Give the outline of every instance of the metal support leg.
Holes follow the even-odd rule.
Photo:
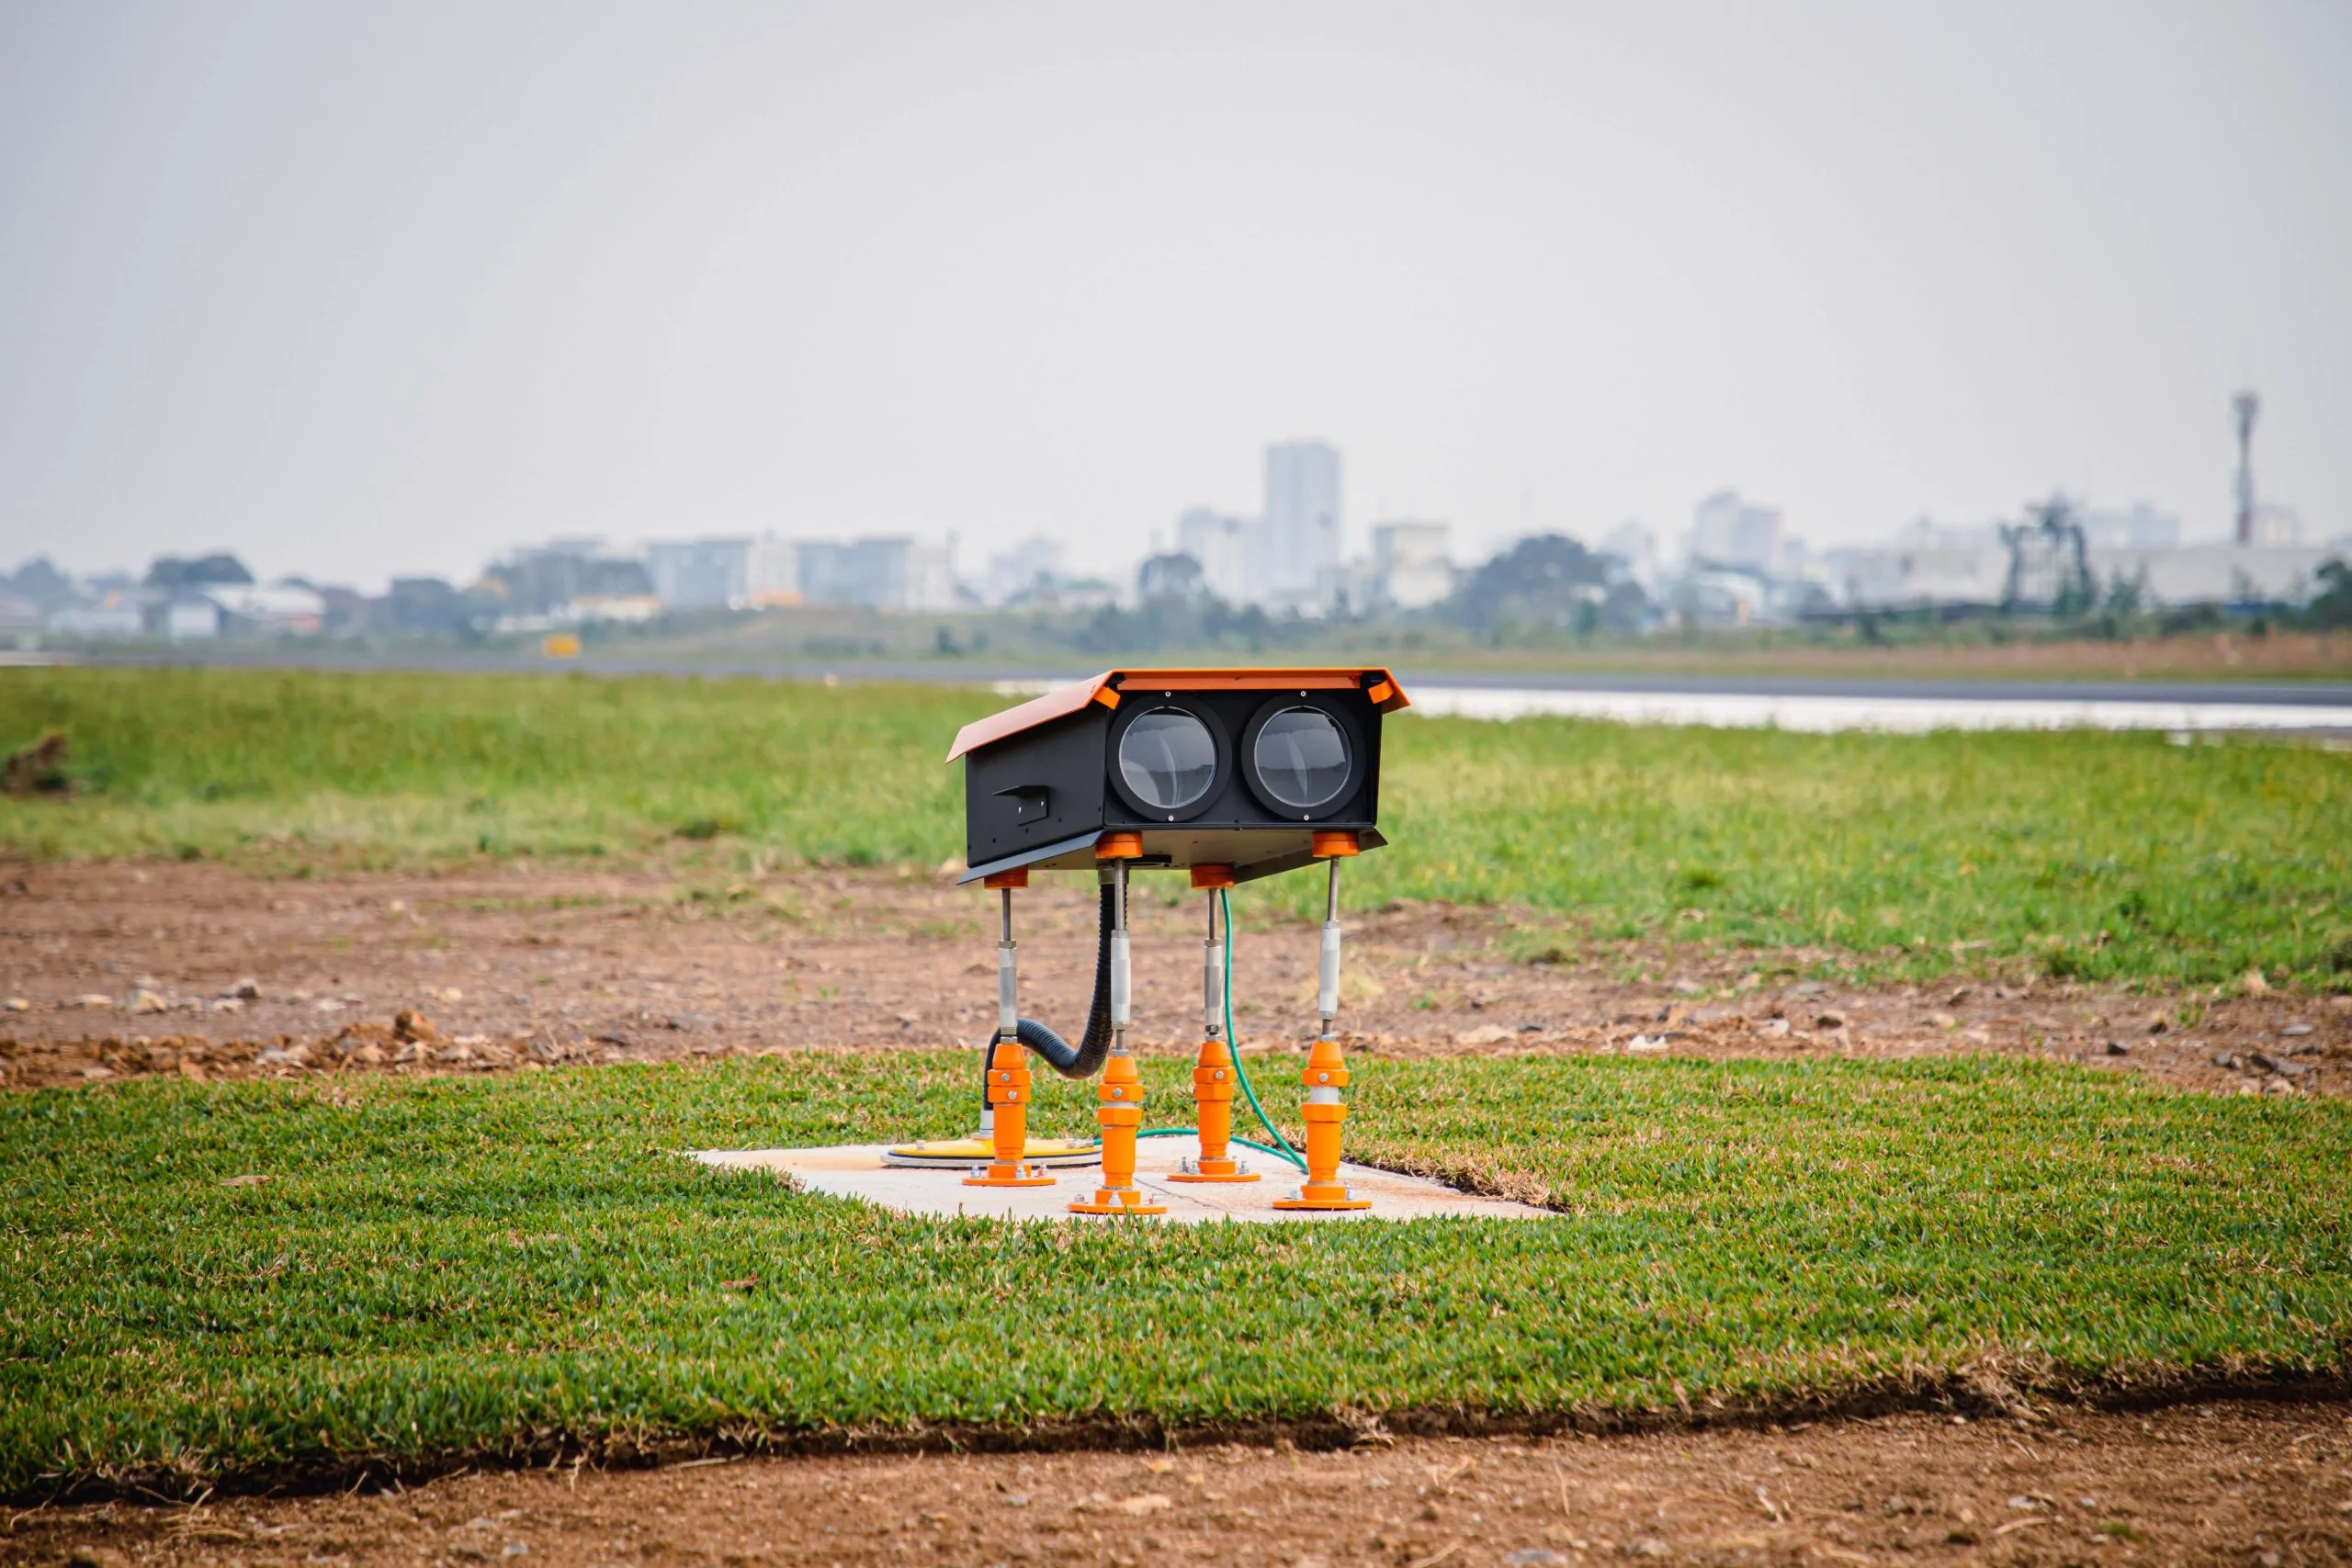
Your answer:
[[[989,1072],[983,1136],[992,1145],[992,1161],[965,1179],[964,1184],[978,1187],[1038,1187],[1054,1185],[1044,1166],[1025,1162],[1027,1110],[1033,1083],[1025,1054],[1017,1038],[1018,1021],[1017,945],[1013,938],[1012,889],[1001,888],[1001,935],[999,949],[999,1018]]]
[[[1098,1090],[1098,1122],[1102,1142],[1102,1183],[1091,1199],[1073,1200],[1068,1206],[1073,1213],[1154,1215],[1167,1213],[1134,1183],[1138,1130],[1141,1124],[1144,1089],[1124,1039],[1130,1021],[1131,990],[1127,919],[1127,861],[1113,861],[1114,901],[1111,971],[1111,1050]]]
[[[1356,1199],[1338,1177],[1345,1105],[1340,1095],[1350,1079],[1334,1029],[1339,1002],[1341,940],[1339,919],[1339,854],[1328,860],[1327,920],[1322,927],[1318,967],[1318,1034],[1301,1080],[1307,1092],[1301,1114],[1306,1124],[1307,1179],[1294,1193],[1272,1205],[1281,1210],[1358,1210],[1371,1207],[1370,1199]]]
[[[1235,1183],[1259,1180],[1259,1176],[1229,1154],[1236,1077],[1227,1042],[1223,1037],[1223,971],[1225,945],[1218,923],[1216,889],[1207,892],[1207,929],[1204,957],[1204,1038],[1193,1074],[1201,1157],[1187,1161],[1167,1179],[1179,1183]]]

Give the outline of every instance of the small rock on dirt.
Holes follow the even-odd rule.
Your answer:
[[[2121,1042],[2111,1040],[2105,1043],[2104,1051],[2106,1055],[2116,1056],[2128,1055],[2130,1047]]]

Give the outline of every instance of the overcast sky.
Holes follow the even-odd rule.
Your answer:
[[[1629,517],[1677,535],[1703,492],[1736,485],[1818,545],[1878,537],[1916,515],[1979,523],[2052,490],[2177,510],[2196,537],[2227,527],[2233,389],[2261,389],[2257,478],[2321,536],[2352,528],[2352,3],[2052,3],[1022,6],[204,3],[0,2],[0,566],[41,550],[73,570],[141,566],[154,552],[233,547],[259,570],[360,581],[425,570],[468,577],[503,547],[552,535],[956,533],[966,567],[1035,530],[1068,539],[1080,565],[1126,565],[1190,503],[1254,511],[1265,442],[1313,434],[1342,449],[1351,545],[1382,516],[1448,518],[1468,550],[1542,527],[1595,537]]]

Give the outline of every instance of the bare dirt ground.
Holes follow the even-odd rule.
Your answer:
[[[1724,1563],[2205,1563],[2276,1568],[2352,1561],[2352,1412],[2338,1404],[2222,1404],[2135,1414],[2062,1409],[1983,1421],[1920,1414],[1760,1430],[1713,1429],[1593,1438],[1428,1439],[1329,1452],[1234,1446],[1157,1453],[1012,1453],[721,1461],[630,1472],[543,1471],[456,1475],[404,1491],[306,1497],[232,1497],[189,1506],[122,1504],[35,1508],[6,1517],[0,1563],[319,1563],[1119,1564],[1155,1562],[1417,1568],[1532,1568],[1623,1560]]]
[[[1735,1563],[2219,1562],[2255,1568],[2352,1561],[2352,1407],[2327,1404],[2216,1404],[2129,1415],[2062,1408],[1976,1421],[1921,1413],[1761,1430],[1687,1430],[1608,1438],[1414,1439],[1338,1453],[1233,1446],[1172,1453],[1049,1453],[733,1460],[644,1471],[465,1473],[391,1494],[213,1498],[191,1508],[117,1502],[0,1514],[0,1562],[1115,1563],[1577,1565],[1625,1558]],[[268,880],[212,864],[32,866],[0,880],[0,1081],[18,1089],[168,1072],[193,1077],[527,1070],[537,1063],[675,1059],[809,1046],[971,1043],[992,1015],[994,901],[936,879],[882,873],[803,873],[742,879],[692,863],[610,873],[488,867],[445,875]],[[1416,907],[1352,916],[1347,1007],[1355,1052],[1898,1055],[1963,1050],[2063,1055],[2207,1091],[2342,1094],[2352,1089],[2352,1012],[2337,998],[2148,996],[2110,988],[1957,981],[1925,990],[1825,988],[1789,976],[1807,957],[1598,944],[1557,962],[1524,962],[1504,915]],[[1137,897],[1137,1014],[1146,1048],[1193,1048],[1201,908],[1169,881]],[[1091,977],[1093,900],[1075,881],[1020,897],[1028,1010],[1074,1029]],[[1245,1039],[1292,1050],[1310,1015],[1313,931],[1290,923],[1243,929],[1236,977]]]
[[[608,872],[491,867],[437,875],[360,874],[273,880],[209,863],[33,865],[0,880],[0,1084],[19,1089],[164,1072],[204,1077],[344,1071],[486,1072],[548,1063],[675,1059],[815,1045],[976,1044],[993,1022],[994,897],[937,878],[884,872],[797,872],[749,878],[686,865]],[[1954,981],[1925,988],[1851,989],[1793,977],[1811,955],[1593,942],[1554,962],[1525,962],[1506,914],[1412,906],[1351,913],[1344,1010],[1351,1052],[1367,1055],[1566,1053],[1883,1056],[1972,1050],[2059,1056],[2218,1092],[2352,1093],[2352,997],[2170,995],[2046,982]],[[1190,1052],[1196,1044],[1202,903],[1174,877],[1141,878],[1135,905],[1138,1048]],[[1017,899],[1026,1011],[1075,1034],[1091,982],[1094,901],[1082,880],[1046,879]],[[1295,1050],[1312,1022],[1313,929],[1293,922],[1254,926],[1245,915],[1236,952],[1237,1021],[1246,1046]]]

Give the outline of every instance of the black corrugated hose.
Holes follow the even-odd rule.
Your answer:
[[[1044,1060],[1058,1076],[1074,1080],[1091,1079],[1102,1069],[1112,1041],[1109,976],[1115,894],[1113,884],[1102,886],[1098,927],[1098,953],[1092,996],[1081,1041],[1075,1049],[1045,1023],[1023,1016],[1018,1020],[1017,1039],[1021,1044]],[[993,1034],[982,1049],[983,1082],[982,1107],[987,1107],[986,1075],[995,1043]]]

